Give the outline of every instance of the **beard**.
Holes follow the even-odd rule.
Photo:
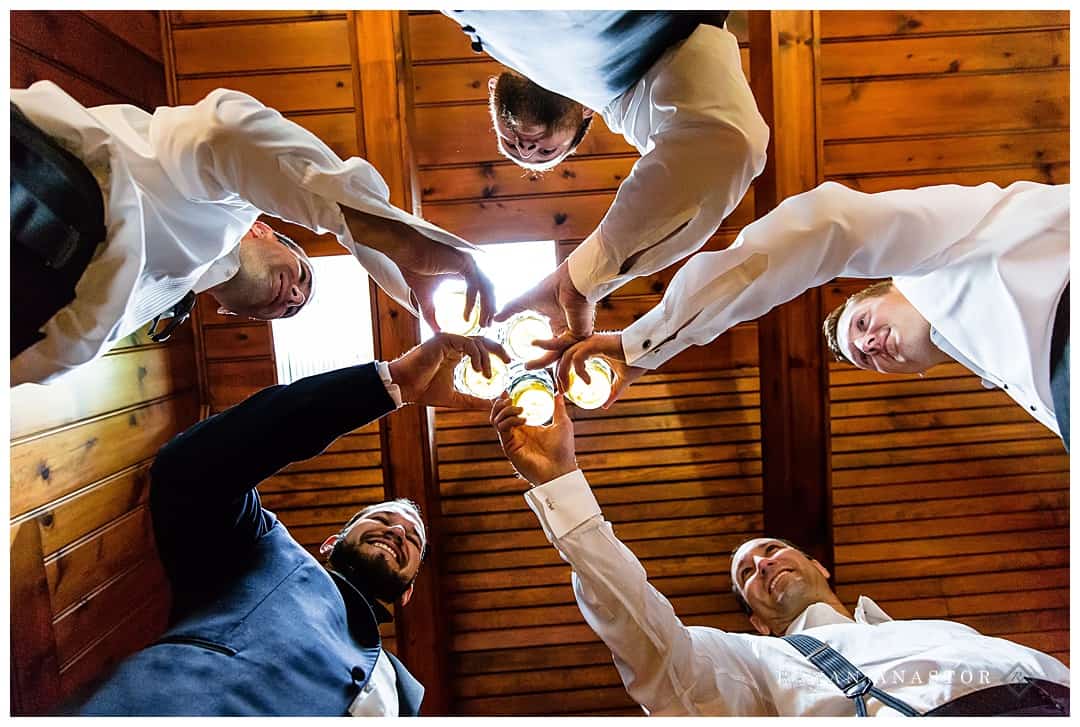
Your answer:
[[[573,100],[547,90],[521,75],[509,72],[503,72],[498,77],[490,99],[492,112],[511,126],[528,125],[540,125],[553,130],[575,127],[583,122],[583,107]]]
[[[360,591],[386,603],[396,603],[413,582],[397,572],[383,556],[361,552],[359,548],[347,543],[342,538],[333,547],[328,562],[334,569]]]

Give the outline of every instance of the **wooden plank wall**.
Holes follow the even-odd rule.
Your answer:
[[[829,366],[836,577],[841,597],[849,603],[866,592],[896,618],[950,618],[1050,653],[1068,663],[1068,461],[1059,440],[1000,391],[985,391],[977,378],[958,365],[939,366],[925,376],[880,376],[837,363]],[[831,12],[821,12],[821,110],[819,125],[824,176],[868,192],[945,183],[1069,182],[1069,92],[1068,13],[1063,11],[981,12]],[[824,287],[822,316],[869,281],[842,280]]]
[[[588,412],[573,408],[579,457],[616,532],[642,557],[655,585],[668,595],[686,622],[744,631],[748,626],[730,594],[726,556],[739,541],[761,533],[761,445],[756,326],[740,326],[709,347],[691,350],[640,382],[612,410]],[[449,614],[454,714],[642,714],[624,691],[608,651],[582,620],[569,587],[569,570],[548,543],[521,495],[525,488],[502,455],[485,414],[439,412],[435,421],[447,559],[446,602]],[[413,13],[409,16],[415,123],[414,141],[423,216],[477,243],[554,239],[560,261],[594,228],[610,204],[616,188],[639,155],[598,120],[577,154],[547,175],[531,176],[497,154],[486,104],[488,79],[502,68],[490,58],[474,54],[457,24],[439,14]],[[623,328],[658,302],[678,266],[630,283],[599,304],[597,329]],[[707,247],[725,248],[754,212],[752,190]],[[748,64],[748,50],[743,42],[744,70]]]
[[[215,88],[226,87],[248,93],[320,137],[342,158],[354,157],[363,149],[354,50],[350,47],[351,23],[344,11],[184,11],[167,12],[170,79],[177,103],[195,103]],[[275,512],[301,544],[318,557],[318,546],[360,508],[385,499],[378,422],[343,436],[320,456],[292,465],[259,486],[264,506]],[[211,413],[220,411],[277,382],[271,325],[267,323],[217,314],[215,300],[203,295],[197,307],[206,385],[206,403]],[[304,229],[267,216],[264,221],[300,242],[310,254],[344,254],[344,250],[332,236],[318,237]],[[391,652],[395,648],[393,624],[385,624],[382,631]]]
[[[187,327],[166,344],[153,344],[141,332],[123,340],[108,355],[49,387],[24,386],[11,390],[11,614],[12,713],[40,714],[89,683],[125,655],[151,641],[164,627],[170,597],[155,552],[146,504],[149,466],[159,446],[197,419],[198,406],[192,330]],[[37,80],[52,80],[86,106],[125,102],[149,109],[166,101],[158,14],[150,11],[122,12],[100,11],[70,12],[12,11],[11,18],[11,86],[24,87]]]

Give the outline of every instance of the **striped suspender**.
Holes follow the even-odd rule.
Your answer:
[[[802,634],[781,637],[795,648],[823,673],[850,699],[854,701],[857,716],[863,717],[867,715],[865,700],[867,694],[877,698],[886,705],[906,716],[923,716],[904,702],[891,696],[874,686],[872,680],[831,647],[813,637]]]

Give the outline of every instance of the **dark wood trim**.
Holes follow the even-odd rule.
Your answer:
[[[450,714],[448,646],[441,579],[444,561],[440,533],[440,503],[430,417],[426,407],[409,406],[383,419],[380,428],[385,489],[388,498],[407,497],[420,504],[428,528],[429,554],[419,574],[413,596],[407,607],[396,610],[396,653],[425,687],[424,716],[437,716]],[[358,90],[363,106],[363,145],[367,158],[387,180],[393,204],[407,210],[413,207],[413,176],[405,149],[407,120],[401,88],[405,77],[403,44],[405,35],[400,11],[366,11],[349,14],[354,18],[359,76]],[[419,343],[419,323],[411,314],[372,284],[376,358],[388,361]]]
[[[764,529],[767,535],[788,538],[801,545],[830,569],[833,560],[831,510],[827,365],[820,327],[820,292],[815,289],[776,309],[757,322],[761,385]],[[752,87],[761,112],[772,130],[766,169],[755,184],[756,217],[766,214],[785,198],[812,188],[817,184],[819,153],[816,129],[816,13],[811,11],[752,11],[750,17]]]

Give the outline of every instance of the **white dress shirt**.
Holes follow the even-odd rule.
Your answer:
[[[434,241],[460,248],[470,247],[467,242],[391,205],[386,184],[371,164],[357,157],[344,161],[314,135],[244,93],[219,88],[192,106],[160,107],[151,114],[129,104],[84,108],[52,82],[41,81],[24,90],[11,90],[11,99],[37,126],[81,158],[103,183],[107,236],[76,287],[77,299],[59,312],[43,328],[46,337],[11,361],[12,384],[47,381],[106,352],[112,345],[179,301],[190,290],[200,292],[231,278],[238,271],[238,242],[263,212],[323,233],[331,231],[387,293],[415,313],[410,290],[391,259],[353,239],[338,204],[405,223]]]
[[[642,154],[620,186],[613,203],[595,231],[568,256],[568,269],[573,284],[592,303],[631,280],[660,270],[701,248],[741,201],[753,179],[764,169],[769,130],[758,110],[742,69],[737,40],[729,31],[702,24],[688,38],[665,53],[638,82],[600,111],[610,130],[620,134]]]
[[[855,704],[792,646],[777,638],[682,624],[667,599],[648,583],[646,571],[630,550],[616,538],[610,523],[606,521],[580,469],[532,489],[525,496],[550,541],[573,569],[572,588],[584,619],[610,649],[628,694],[651,715],[784,715],[854,716]],[[968,626],[944,620],[891,620],[871,599],[861,596],[852,621],[822,602],[809,606],[790,626],[787,633],[806,633],[830,645],[874,681],[876,686],[922,713],[979,689],[1036,678],[1069,685],[1069,670],[1054,658],[1006,640],[984,636]],[[875,716],[899,715],[875,698],[867,699],[868,714]]]
[[[371,676],[368,681],[349,707],[349,714],[354,717],[371,717],[376,716],[395,717],[399,716],[399,703],[395,670],[384,652],[380,651]]]
[[[475,23],[487,54],[546,88],[599,112],[611,131],[621,134],[642,155],[620,186],[612,204],[596,230],[569,255],[568,266],[573,285],[592,303],[634,278],[654,273],[700,248],[741,201],[753,179],[764,169],[769,132],[742,71],[737,39],[725,29],[700,24],[688,38],[670,47],[633,85],[613,98],[606,93],[603,68],[611,60],[604,40],[592,37],[575,40],[575,35],[604,33],[616,13],[593,11],[456,11],[447,13],[460,24]]]
[[[1049,358],[1053,325],[1059,299],[1069,280],[1069,186],[1017,182],[1004,189],[992,183],[971,187],[948,185],[865,194],[831,182],[783,201],[776,209],[745,228],[727,250],[696,254],[679,270],[660,303],[623,331],[621,341],[628,364],[654,369],[689,346],[707,344],[735,324],[757,318],[808,289],[840,276],[875,278],[888,277],[932,327],[931,341],[993,386],[1000,387],[1044,425],[1059,434],[1050,389]]]

